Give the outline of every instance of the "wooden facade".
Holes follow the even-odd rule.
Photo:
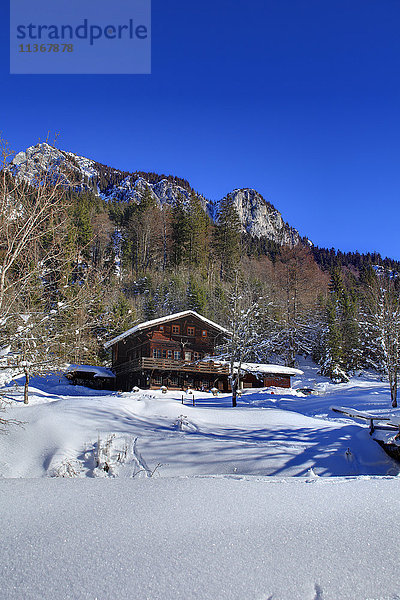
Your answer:
[[[221,344],[228,333],[225,329],[192,311],[185,312],[141,324],[131,330],[109,342],[107,346],[112,348],[112,366],[117,378],[117,389],[128,390],[135,386],[153,389],[164,385],[169,388],[182,389],[188,387],[196,389],[209,389],[215,386],[223,390],[227,388],[228,369],[224,366],[202,361],[204,357],[213,355],[216,345]]]
[[[290,375],[288,374],[277,374],[279,373],[260,374],[248,372],[242,378],[243,389],[244,388],[279,387],[280,388],[291,388]]]
[[[136,326],[107,343],[104,347],[112,349],[112,369],[117,379],[117,389],[128,391],[136,386],[142,389],[158,389],[162,386],[172,389],[184,389],[189,387],[193,389],[204,390],[215,388],[226,392],[230,391],[229,376],[229,365],[204,358],[214,356],[216,346],[220,345],[229,334],[228,330],[192,311],[185,311],[170,316],[150,321]],[[290,374],[264,374],[247,373],[243,378],[243,387],[263,387],[267,386],[290,387]]]

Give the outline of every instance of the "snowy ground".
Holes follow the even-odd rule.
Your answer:
[[[147,391],[120,395],[71,386],[65,379],[54,376],[31,379],[29,406],[23,406],[22,390],[11,386],[3,389],[13,403],[7,414],[23,422],[23,427],[11,427],[7,436],[0,436],[0,475],[7,477],[41,477],[62,474],[65,469],[80,476],[103,476],[147,477],[157,466],[157,476],[232,474],[280,476],[305,476],[311,467],[318,476],[397,475],[399,468],[370,437],[367,427],[333,413],[329,407],[333,405],[348,406],[366,410],[387,411],[390,406],[388,387],[374,374],[352,379],[348,384],[333,385],[316,374],[318,368],[306,363],[305,375],[294,379],[293,387],[312,387],[318,389],[319,396],[302,396],[291,390],[267,389],[246,391],[233,410],[229,394],[215,397],[208,393],[195,392],[195,408],[190,396],[185,396],[183,405],[181,392]],[[105,461],[109,468],[108,474],[103,470]]]
[[[56,376],[31,379],[30,404],[23,406],[22,389],[10,384],[1,388],[11,403],[5,415],[24,422],[23,426],[13,426],[0,439],[0,504],[3,517],[0,556],[1,597],[10,600],[172,598],[285,600],[400,599],[396,550],[400,527],[396,518],[400,502],[399,466],[370,438],[367,427],[329,411],[331,405],[347,406],[363,410],[387,412],[391,404],[388,386],[372,373],[354,378],[347,384],[334,385],[317,375],[316,366],[304,364],[305,375],[294,379],[293,387],[316,387],[318,395],[304,397],[291,390],[248,390],[233,410],[228,397],[195,392],[195,408],[180,393],[151,391],[119,395],[72,386]]]
[[[163,478],[143,480],[111,480],[87,479],[5,480],[0,487],[0,504],[3,516],[0,552],[1,597],[10,600],[115,600],[147,599],[246,600],[389,600],[399,599],[398,557],[400,488],[398,479],[319,479],[313,483],[302,478],[281,480],[252,477],[223,476],[211,478]]]

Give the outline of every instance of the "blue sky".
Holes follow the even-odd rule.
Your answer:
[[[400,186],[400,4],[399,0],[204,0],[194,3],[181,0],[152,0],[152,75],[9,75],[8,16],[5,5],[0,25],[0,130],[16,152],[58,131],[58,146],[125,170],[146,170],[185,176],[193,187],[211,199],[218,200],[234,188],[253,187],[280,210],[285,219],[320,246],[335,247],[345,251],[376,251],[400,260],[398,233]]]

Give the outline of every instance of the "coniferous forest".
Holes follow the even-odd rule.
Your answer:
[[[62,169],[42,171],[39,179],[29,180],[13,174],[8,165],[12,155],[4,143],[1,177],[0,254],[0,296],[1,348],[29,374],[67,363],[108,364],[109,359],[103,347],[105,341],[141,321],[191,308],[226,327],[245,321],[241,343],[247,361],[279,361],[293,367],[299,354],[310,356],[321,365],[321,372],[336,381],[345,381],[349,374],[365,368],[373,368],[393,378],[392,397],[396,390],[400,324],[398,271],[400,264],[374,252],[363,254],[315,247],[305,238],[295,245],[280,244],[266,237],[256,237],[245,232],[230,194],[214,207],[213,215],[205,209],[203,198],[192,189],[187,181],[176,177],[139,172],[132,175],[154,184],[166,179],[188,192],[177,197],[173,204],[159,204],[148,190],[144,189],[139,201],[126,201],[117,194],[107,198],[107,190],[123,181],[130,174],[96,163],[98,176],[78,185],[69,173],[69,186]]]

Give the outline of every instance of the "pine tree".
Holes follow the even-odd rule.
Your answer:
[[[342,293],[342,311],[341,318],[342,340],[342,350],[344,367],[347,372],[353,372],[361,367],[362,361],[362,355],[360,334],[359,313],[359,304],[356,296],[354,290],[350,290]]]
[[[190,251],[191,229],[190,230],[191,225],[186,205],[183,197],[181,194],[177,199],[175,205],[172,210],[171,228],[172,232],[172,236],[171,261],[174,266],[178,267],[186,262]]]
[[[341,333],[340,322],[338,318],[338,298],[334,295],[328,299],[326,306],[325,324],[322,331],[321,354],[319,358],[319,362],[321,366],[321,374],[331,378],[335,382],[344,382],[349,380],[343,366],[342,340]]]
[[[207,263],[209,248],[208,240],[209,234],[210,220],[203,207],[198,196],[193,191],[189,198],[187,219],[188,235],[189,237],[188,242],[187,261],[190,267],[204,268]]]
[[[201,313],[205,312],[205,308],[207,303],[207,292],[206,288],[197,281],[193,275],[190,275],[188,284],[187,295],[187,308]]]
[[[328,376],[335,381],[347,381],[349,372],[359,368],[361,361],[361,352],[360,329],[358,318],[358,304],[354,291],[346,289],[340,268],[334,268],[331,273],[330,296],[326,304],[326,316],[322,339],[323,352],[320,358],[321,373]]]
[[[220,280],[225,279],[229,277],[238,266],[240,260],[241,240],[241,224],[239,216],[233,202],[232,198],[229,194],[221,201],[218,209],[216,226],[214,232],[214,252],[220,264]]]

